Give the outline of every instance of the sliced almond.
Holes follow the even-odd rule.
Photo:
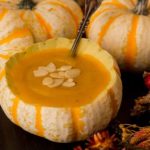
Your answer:
[[[64,83],[64,79],[53,79],[54,83],[53,81],[53,84],[46,85],[50,88],[54,88],[59,86],[62,85],[63,81]]]
[[[67,87],[74,87],[76,85],[75,82],[69,82],[67,81],[63,83],[62,86]]]
[[[65,72],[65,77],[68,78],[75,78],[79,76],[80,74],[80,70],[78,69],[72,69]]]
[[[49,63],[46,68],[47,68],[48,72],[50,72],[51,73],[56,71],[56,67],[54,63]]]
[[[67,71],[71,69],[73,67],[69,65],[63,65],[65,66],[61,66],[61,67],[56,70],[58,71]]]
[[[48,75],[48,72],[45,67],[39,67],[38,69],[33,71],[34,76],[37,77],[42,77]]]
[[[59,76],[63,77],[64,79],[65,77],[65,72],[58,72]]]
[[[42,84],[48,86],[46,85],[50,85],[53,84],[54,80],[53,79],[49,77],[45,77],[42,82]]]
[[[68,82],[72,82],[75,81],[71,78],[70,78],[66,81]]]
[[[54,72],[56,73],[52,73],[51,72],[50,77],[54,78],[59,79],[65,78],[65,75],[60,73],[61,72]]]

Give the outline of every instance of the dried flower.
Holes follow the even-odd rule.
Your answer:
[[[145,123],[145,125],[149,125],[150,123],[150,116],[149,118],[150,114],[150,94],[149,92],[146,96],[140,97],[139,98],[135,100],[135,104],[133,109],[131,113],[131,116],[134,117],[134,118],[137,122],[136,123],[144,125]]]
[[[92,137],[87,140],[86,147],[84,150],[116,150],[118,149],[116,148],[114,142],[115,144],[116,139],[115,135],[110,136],[109,132],[107,131],[100,131],[102,132],[95,133]],[[80,146],[79,146],[74,149],[75,150],[83,150]]]
[[[81,146],[78,146],[73,149],[74,150],[83,150]]]
[[[144,72],[143,76],[145,85],[150,91],[150,73],[148,72]]]
[[[133,116],[135,116],[145,112],[146,111],[150,111],[150,94],[149,92],[146,96],[140,97],[136,100],[135,101],[135,105],[133,110],[131,114]]]
[[[127,149],[128,148],[130,147],[131,150],[134,146],[134,149],[140,148],[146,150],[150,150],[150,126],[148,127],[139,127],[135,125],[125,124],[121,124],[120,127],[122,131],[122,141]]]
[[[99,149],[104,150],[114,150],[114,145],[115,139],[116,141],[115,135],[110,136],[108,131],[101,131],[103,132],[99,132],[95,134],[94,135],[94,136],[89,139],[88,142],[87,146],[89,149],[90,150],[101,150]]]

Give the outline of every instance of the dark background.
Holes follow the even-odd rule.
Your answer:
[[[31,134],[24,131],[20,128],[11,123],[6,117],[0,107],[0,150],[73,150],[73,147],[78,145],[82,143],[62,144],[54,143],[47,140],[43,138],[41,138]],[[134,99],[147,93],[147,91],[144,85],[143,81],[142,74],[124,73],[122,73],[123,87],[123,100],[121,108],[117,118],[121,123],[129,123],[132,121],[130,117],[130,112],[132,108],[134,103]]]

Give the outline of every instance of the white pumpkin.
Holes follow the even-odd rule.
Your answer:
[[[35,42],[40,42],[50,38],[57,37],[61,36],[62,37],[74,38],[76,36],[78,27],[80,23],[82,17],[82,13],[80,7],[72,0],[47,0],[40,3],[37,3],[34,9],[30,10],[31,9],[19,9],[17,5],[13,3],[1,2],[0,3],[0,73],[3,68],[3,65],[8,58],[12,55],[19,51],[22,51],[27,47],[31,45]]]
[[[97,42],[101,47],[105,49],[109,52],[115,57],[121,67],[121,68],[139,71],[142,71],[146,69],[150,69],[150,60],[149,62],[150,54],[150,41],[149,43],[150,35],[150,19],[149,15],[150,7],[150,1],[140,0],[104,0],[101,5],[97,10],[92,16],[87,30],[87,37]],[[142,2],[144,5],[144,2],[149,4],[142,6]],[[145,8],[144,10],[140,8]]]
[[[0,0],[2,2],[12,2],[16,4],[20,3],[21,0]],[[85,0],[74,0],[82,6],[84,5]],[[36,3],[39,2],[43,1],[45,0],[31,0]]]
[[[82,12],[79,6],[72,0],[46,0],[35,4],[35,7],[30,4],[32,2],[28,1],[29,2],[28,6],[22,3],[20,3],[20,7],[23,7],[20,9],[18,5],[14,4],[15,3],[0,2],[0,9],[1,13],[0,24],[2,29],[0,33],[0,40],[3,40],[3,36],[9,36],[9,34],[18,28],[19,24],[22,24],[22,20],[24,22],[24,26],[28,27],[33,36],[34,41],[37,42],[44,41],[50,38],[57,37],[62,37],[73,38],[76,36],[79,25],[82,18]],[[31,6],[34,8],[30,9],[23,8],[25,7],[31,7]],[[18,16],[18,21],[17,23],[13,20],[17,18]],[[12,28],[8,34],[8,28]]]
[[[27,49],[25,53],[21,53],[14,56],[9,60],[6,66],[7,80],[5,75],[5,71],[4,69],[0,75],[0,100],[1,106],[5,113],[11,121],[21,127],[25,130],[36,135],[38,135],[52,141],[65,143],[68,142],[84,140],[85,139],[94,132],[105,128],[114,117],[116,116],[120,106],[122,94],[122,86],[120,78],[120,73],[117,65],[113,58],[107,52],[103,50],[96,44],[86,39],[82,39],[78,49],[78,55],[83,56],[89,55],[95,59],[100,63],[100,61],[110,74],[110,79],[105,88],[102,92],[100,92],[92,102],[85,105],[73,107],[56,107],[44,106],[41,101],[41,104],[31,104],[27,103],[23,100],[16,96],[12,91],[10,87],[11,83],[8,78],[9,71],[18,60],[18,58],[21,59],[27,54],[31,54],[40,51],[54,51],[59,48],[62,49],[68,49],[68,54],[74,40],[63,39],[65,38],[60,38],[58,39],[53,39],[43,43],[36,44]]]

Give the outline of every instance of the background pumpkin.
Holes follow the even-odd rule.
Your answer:
[[[11,2],[17,4],[21,2],[23,0],[0,0],[2,2]],[[75,0],[80,6],[84,6],[84,4],[85,0]],[[39,2],[43,1],[45,0],[31,0],[36,3]]]
[[[5,73],[0,77],[0,94],[1,104],[2,108],[10,120],[16,124],[20,126],[25,130],[32,133],[46,138],[53,141],[58,142],[70,142],[75,141],[82,140],[86,139],[89,135],[98,130],[105,128],[108,124],[116,115],[120,106],[122,93],[122,87],[118,67],[113,58],[107,52],[103,50],[96,44],[86,39],[82,39],[78,49],[79,55],[89,55],[93,57],[102,63],[106,67],[110,74],[111,78],[109,83],[105,90],[101,93],[89,104],[81,106],[75,107],[54,107],[47,107],[37,104],[33,105],[25,103],[24,101],[16,97],[10,89],[7,84]],[[68,53],[74,41],[62,38],[59,39],[53,39],[48,41],[44,43],[36,44],[27,49],[26,54],[29,53],[29,55],[37,52],[43,50],[54,50],[59,48],[68,49]],[[17,58],[21,58],[25,53],[21,53],[14,56],[10,59],[6,68],[8,77],[9,76],[7,71],[13,66],[14,62],[17,62]],[[8,80],[9,86],[11,84]]]
[[[80,7],[72,0],[47,0],[40,3],[37,3],[32,10],[28,8],[29,9],[23,7],[29,7],[31,3],[31,0],[26,2],[30,2],[27,6],[22,4],[23,9],[19,9],[18,5],[14,4],[15,3],[0,2],[0,75],[2,72],[2,67],[3,69],[5,63],[11,55],[19,51],[21,51],[35,42],[45,41],[47,39],[59,36],[71,38],[73,38],[76,36],[77,30],[78,27],[82,17],[82,13]]]
[[[19,12],[18,18],[19,16],[23,20],[30,30],[34,37],[35,42],[43,41],[49,38],[61,36],[61,37],[74,38],[76,35],[79,24],[82,18],[82,13],[80,7],[72,0],[47,0],[39,2],[34,5],[31,0],[22,0],[19,5],[18,3],[17,5],[12,3],[8,4],[4,3],[1,3],[0,7],[5,7],[5,9],[15,9]],[[32,7],[32,9],[28,8]]]
[[[104,0],[102,4],[98,9],[92,16],[87,30],[87,36],[91,39],[97,42],[101,45],[101,47],[107,50],[115,57],[122,69],[123,68],[124,68],[137,71],[140,70],[150,69],[150,60],[149,62],[150,54],[150,41],[149,43],[150,35],[150,27],[149,29],[150,23],[149,13],[150,9],[150,1],[144,0]],[[144,6],[142,7],[139,6]]]

